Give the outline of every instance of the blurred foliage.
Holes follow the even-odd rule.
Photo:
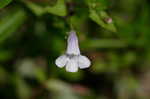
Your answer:
[[[0,98],[3,99],[150,99],[150,66],[150,45],[149,47],[150,39],[150,24],[149,20],[150,16],[150,8],[148,0],[74,0],[0,0]],[[55,60],[59,55],[65,52],[68,33],[71,29],[75,29],[79,38],[81,52],[90,58],[92,64],[90,69],[80,70],[76,73],[67,73],[64,68],[62,69],[56,67]]]
[[[1,42],[6,39],[8,38],[6,37],[9,37],[15,30],[16,32],[16,30],[25,20],[25,16],[26,18],[25,13],[22,9],[21,11],[21,8],[17,8],[9,12],[8,13],[5,17],[4,15],[2,19],[1,17],[0,26],[0,34],[1,38],[0,36],[0,42]]]
[[[8,5],[12,0],[3,0],[2,2],[1,0],[0,7],[1,8],[2,8]]]

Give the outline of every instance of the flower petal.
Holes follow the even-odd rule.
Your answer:
[[[85,56],[80,55],[79,57],[78,55],[78,65],[80,69],[88,68],[91,64],[90,60]]]
[[[58,57],[55,62],[56,65],[61,68],[64,67],[69,59],[66,55],[61,55],[63,56]]]
[[[78,43],[78,39],[76,35],[76,32],[75,31],[71,31],[69,35],[68,40],[67,52],[65,53],[70,54],[79,55],[80,53],[80,51]]]
[[[77,60],[74,58],[73,58],[69,60],[66,66],[66,71],[71,72],[77,72],[78,71],[78,67]]]

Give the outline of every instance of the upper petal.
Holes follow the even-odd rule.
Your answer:
[[[79,55],[78,58],[78,64],[79,68],[84,69],[84,68],[88,68],[91,64],[90,60],[85,56]]]
[[[80,51],[78,43],[78,39],[76,35],[76,32],[75,31],[71,31],[69,35],[68,39],[67,52],[65,53],[70,54],[79,55],[80,53]]]
[[[64,67],[69,59],[66,55],[61,55],[63,56],[59,56],[55,61],[55,64],[59,67],[61,68]]]
[[[73,59],[70,59],[67,63],[66,67],[66,71],[71,72],[77,72],[78,70],[78,66],[77,61],[74,57]]]

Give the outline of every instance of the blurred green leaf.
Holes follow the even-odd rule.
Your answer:
[[[5,69],[1,67],[1,64],[0,67],[0,85],[3,84],[5,84],[9,78],[8,79],[9,75]]]
[[[13,52],[12,51],[0,50],[0,62],[2,62],[7,61],[13,57]]]
[[[11,33],[14,33],[21,25],[25,20],[26,18],[26,14],[24,10],[20,8],[17,8],[17,9],[9,11],[8,10],[8,14],[2,18],[0,20],[0,43],[12,35],[14,35]]]
[[[108,4],[109,4],[108,0],[86,0],[86,2],[90,8],[93,8],[97,10],[106,10],[108,8]]]
[[[121,63],[121,56],[120,58],[118,54],[114,52],[111,52],[109,53],[108,54],[109,61],[108,64],[109,68],[108,66],[109,70],[109,71],[113,72],[117,72],[119,70],[119,66],[120,67],[123,65],[119,63]]]
[[[78,95],[75,95],[75,92],[74,94],[73,90],[70,85],[66,83],[59,80],[51,79],[47,82],[46,81],[46,86],[52,93],[54,97],[51,98],[54,99],[80,99],[76,96]]]
[[[122,65],[126,66],[130,66],[134,64],[136,62],[137,58],[136,53],[134,52],[127,52],[123,57],[123,59],[124,63],[123,61],[124,64]]]
[[[117,80],[116,81],[116,89],[118,94],[118,98],[121,99],[131,99],[132,97],[136,97],[136,96],[135,92],[136,93],[139,87],[139,84],[137,79],[133,76],[127,72],[125,74],[121,75],[119,79]],[[138,98],[134,98],[136,99]]]
[[[88,39],[83,42],[81,42],[81,48],[85,49],[89,49],[104,48],[126,48],[128,45],[124,42],[120,40],[110,39],[94,39],[92,40]]]
[[[63,41],[64,40],[56,36],[55,36],[51,39],[53,39],[51,46],[51,49],[56,52],[60,54],[64,52],[65,48],[65,42]]]
[[[56,4],[53,6],[42,6],[30,1],[22,1],[25,2],[28,7],[37,15],[40,16],[46,13],[49,13],[60,16],[66,16],[67,12],[67,11],[64,0],[57,0]]]
[[[58,74],[60,76],[61,74],[61,78],[62,77],[69,80],[70,81],[78,81],[82,79],[83,77],[83,72],[81,71],[79,71],[75,73],[66,72],[65,68],[61,70],[60,70]]]
[[[47,12],[55,15],[62,16],[66,16],[67,13],[65,4],[64,0],[57,0],[57,4],[56,2],[55,6],[52,7],[48,6],[45,8]]]
[[[43,7],[30,1],[26,0],[22,1],[27,5],[27,7],[31,9],[32,13],[33,12],[38,16],[39,16],[45,13],[45,11]]]
[[[109,17],[107,13],[104,11],[96,12],[98,11],[92,9],[91,8],[89,17],[95,22],[104,28],[110,31],[115,32],[116,32],[116,28],[113,22],[111,17]]]
[[[134,13],[140,4],[141,6],[141,0],[127,0],[123,1],[125,0],[121,0],[118,2],[120,6],[120,9],[118,9],[123,11],[123,13],[130,14],[134,14],[133,11]],[[145,2],[144,0],[142,3]]]
[[[74,29],[78,31],[79,32],[83,32],[84,27],[86,27],[87,23],[86,23],[88,19],[87,15],[88,16],[89,15],[85,13],[82,15],[75,15],[70,17],[70,22]],[[87,29],[86,28],[86,30],[87,30]]]
[[[22,76],[25,77],[32,78],[36,78],[38,81],[42,82],[46,80],[46,79],[45,75],[44,70],[41,65],[37,63],[38,62],[33,59],[25,58],[27,59],[18,60],[16,64],[17,68],[17,73]]]
[[[46,79],[45,71],[41,68],[37,68],[36,72],[35,73],[36,77],[40,82],[44,82]]]
[[[1,0],[0,3],[0,9],[5,7],[6,6],[11,2],[13,1],[11,0]]]
[[[107,64],[105,63],[103,59],[99,58],[100,59],[94,59],[96,60],[92,61],[93,64],[91,68],[93,69],[91,70],[95,72],[92,73],[94,73],[107,72],[108,70]]]
[[[14,79],[13,79],[16,89],[17,94],[19,99],[29,99],[31,96],[31,89],[29,85],[28,87],[28,85],[23,78],[22,78],[18,75],[14,76]]]
[[[36,69],[37,66],[33,59],[27,59],[29,58],[25,59],[19,60],[16,62],[17,69],[17,73],[22,76],[31,78],[35,78],[35,76],[37,68]]]

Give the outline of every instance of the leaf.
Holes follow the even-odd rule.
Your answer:
[[[19,8],[17,8],[17,9],[9,11],[7,15],[0,19],[0,43],[5,40],[12,35],[12,33],[16,31],[25,20],[26,18],[26,14],[24,10]]]
[[[55,6],[51,7],[50,6],[46,7],[47,12],[55,15],[62,16],[66,16],[67,13],[65,4],[64,0],[57,0],[57,4],[56,2]]]
[[[32,2],[25,0],[27,1],[22,1],[25,3],[30,10],[31,8],[32,13],[33,12],[38,16],[40,16],[44,14],[45,13],[46,13],[43,7],[38,5],[39,4],[36,4]]]
[[[87,49],[90,50],[88,49],[92,50],[90,49],[104,48],[125,48],[129,45],[125,44],[127,43],[121,40],[109,39],[100,39],[102,40],[97,39],[93,39],[93,40],[88,39],[83,42],[81,42],[81,46],[83,49]]]
[[[17,93],[19,99],[29,99],[31,96],[32,91],[30,87],[20,75],[13,75],[12,80],[13,84],[14,83],[16,90],[15,90]]]
[[[38,16],[40,16],[46,13],[49,13],[60,16],[66,16],[67,12],[64,0],[57,0],[57,3],[53,6],[42,6],[32,2],[28,1],[23,1],[25,4],[26,2],[26,4],[32,11],[33,12]]]
[[[4,83],[8,82],[9,76],[8,72],[1,66],[3,65],[0,65],[0,85],[4,84]]]
[[[4,50],[0,50],[0,62],[4,62],[7,61],[13,57],[13,52],[12,51]]]
[[[108,6],[109,2],[106,0],[86,0],[86,2],[90,8],[92,8],[98,10],[106,10]]]
[[[59,80],[51,79],[52,80],[49,80],[46,82],[46,86],[48,90],[50,90],[53,95],[51,96],[55,96],[51,98],[54,99],[79,99],[79,96],[78,98],[71,86],[68,84]]]
[[[13,1],[11,0],[1,0],[0,3],[0,9],[5,7],[6,6],[11,2]]]
[[[92,9],[91,8],[89,17],[95,22],[104,28],[110,31],[115,32],[116,32],[116,27],[114,25],[112,20],[105,11],[100,11],[99,13],[95,12],[97,11]]]
[[[103,59],[99,58],[95,59],[93,62],[93,66],[91,67],[92,71],[93,71],[95,72],[92,72],[96,74],[102,72],[107,72],[108,70],[107,64],[105,63]]]
[[[19,60],[16,62],[16,66],[19,67],[17,69],[17,73],[19,73],[19,75],[30,78],[35,78],[41,82],[45,81],[46,77],[45,79],[44,68],[40,67],[39,64],[38,65],[36,61],[32,59],[26,58],[27,59]]]
[[[137,79],[132,75],[129,73],[127,72],[122,75],[120,75],[120,77],[117,81],[116,79],[115,85],[116,83],[115,87],[118,94],[118,98],[121,99],[128,99],[133,96],[136,97],[136,95],[137,91],[140,87],[139,88],[139,83]],[[134,98],[136,99],[138,98]],[[142,97],[141,99],[143,99]],[[124,94],[125,93],[127,94]]]

